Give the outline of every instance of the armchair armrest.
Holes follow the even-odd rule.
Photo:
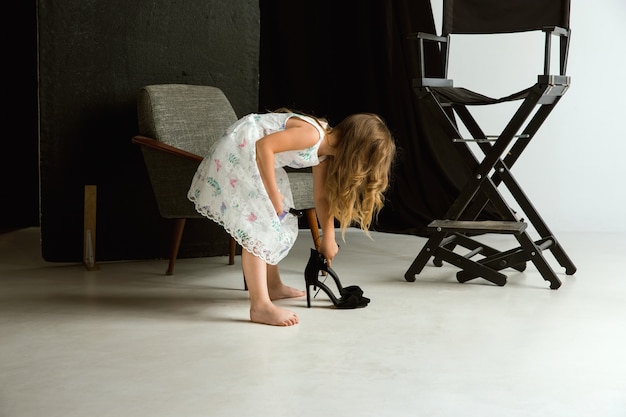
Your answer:
[[[416,32],[418,33],[413,33],[408,35],[408,39],[423,39],[433,41],[442,42],[448,42],[448,38],[443,36],[439,36],[437,35],[424,32]]]
[[[569,29],[557,26],[547,26],[542,28],[542,30],[545,34],[544,70],[544,76],[550,75],[551,47],[551,42],[552,36],[560,36],[560,41],[559,56],[560,70],[559,74],[562,76],[566,75],[569,47],[569,39],[572,31]]]
[[[418,76],[414,81],[414,85],[422,86],[453,87],[453,81],[447,78],[449,36],[440,36],[424,32],[419,32],[408,35],[407,39],[418,40]],[[440,49],[443,72],[443,77],[439,77],[435,78],[431,77],[426,77],[425,66],[424,41],[436,42]]]
[[[544,32],[549,33],[556,35],[568,37],[570,34],[570,30],[562,27],[556,26],[546,26],[542,28],[543,33]]]
[[[141,146],[145,146],[152,149],[171,154],[187,159],[198,162],[202,162],[203,157],[198,155],[166,144],[149,137],[138,135],[132,138],[132,142]]]

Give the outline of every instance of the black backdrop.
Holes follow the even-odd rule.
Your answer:
[[[82,261],[84,185],[97,185],[96,260],[101,261],[168,257],[172,223],[160,218],[139,148],[130,141],[137,132],[136,96],[141,87],[148,84],[173,83],[212,85],[222,88],[239,116],[255,111],[258,106],[259,14],[258,0],[173,2],[166,0],[139,2],[120,0],[37,0],[38,43],[42,254],[46,261]],[[186,226],[180,250],[180,257],[226,255],[228,247],[228,238],[222,227],[212,222],[193,219]]]
[[[314,1],[288,2],[284,0],[208,1],[177,8],[164,0],[152,2],[149,11],[143,3],[96,0],[37,1],[39,86],[40,160],[42,253],[48,261],[82,261],[82,196],[84,184],[98,184],[98,260],[138,259],[166,256],[170,229],[158,216],[139,151],[129,141],[136,132],[135,96],[140,85],[173,82],[215,85],[224,89],[239,115],[286,106],[329,118],[332,125],[351,113],[368,110],[384,116],[395,136],[399,151],[387,204],[374,227],[378,230],[423,235],[425,224],[444,213],[467,176],[449,143],[429,121],[410,87],[417,63],[415,46],[405,36],[416,31],[435,32],[429,0]],[[186,229],[180,257],[225,254],[226,245],[215,241],[216,230],[199,225]],[[431,50],[426,52],[434,58],[438,52]],[[430,73],[442,70],[433,66]]]
[[[430,124],[428,116],[420,106],[411,87],[417,66],[416,45],[406,35],[419,31],[436,33],[430,2],[422,0],[373,0],[365,2],[317,0],[301,1],[297,10],[287,0],[260,0],[261,20],[260,86],[259,102],[262,112],[284,106],[328,118],[332,126],[351,113],[366,111],[380,114],[387,122],[394,135],[399,150],[391,187],[387,194],[387,202],[375,225],[375,230],[423,235],[425,226],[432,220],[444,214],[466,179],[464,165],[456,156],[456,152],[440,130]],[[429,49],[427,55],[431,63],[439,62],[436,49]],[[426,69],[430,74],[441,73],[441,67],[435,65]]]
[[[11,20],[20,23],[12,25],[2,25],[3,51],[3,76],[5,80],[2,87],[4,106],[2,120],[6,130],[0,151],[0,186],[2,191],[0,198],[0,232],[20,228],[39,226],[38,142],[37,137],[38,124],[37,117],[37,48],[36,5],[30,2],[12,2],[10,12]]]

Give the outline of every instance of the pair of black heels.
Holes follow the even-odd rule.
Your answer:
[[[339,309],[352,309],[365,307],[369,304],[370,299],[363,296],[363,292],[360,287],[355,285],[346,287],[343,287],[337,275],[333,269],[329,267],[324,256],[315,249],[311,249],[311,254],[304,273],[306,285],[307,299],[307,307],[311,308],[311,295],[310,286],[314,291],[318,288],[328,295],[334,306]],[[323,271],[332,277],[338,289],[340,296],[339,298],[323,283],[319,281],[320,271]]]

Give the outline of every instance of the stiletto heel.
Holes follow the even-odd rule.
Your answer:
[[[343,287],[335,271],[327,265],[326,259],[315,249],[311,249],[311,255],[304,271],[307,296],[307,308],[311,307],[310,299],[311,295],[310,287],[318,288],[327,294],[335,307],[341,309],[348,309],[361,308],[367,306],[370,301],[368,297],[363,297],[363,292],[359,286],[353,286]],[[331,276],[337,287],[340,295],[339,299],[335,295],[324,283],[320,282],[318,278],[320,271],[324,271]]]

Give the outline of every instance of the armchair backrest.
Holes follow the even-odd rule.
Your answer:
[[[160,214],[165,218],[201,218],[187,198],[187,192],[200,160],[207,155],[212,145],[237,119],[231,104],[219,88],[208,86],[176,84],[148,85],[140,89],[137,99],[138,123],[140,134],[182,151],[186,151],[187,155],[181,156],[179,152],[172,153],[146,146],[141,147],[143,156]]]
[[[207,154],[211,145],[223,134],[230,125],[236,121],[237,117],[230,103],[224,94],[219,88],[208,86],[177,84],[148,85],[140,89],[138,96],[138,121],[140,133],[164,143],[197,155],[203,156]]]
[[[444,0],[444,5],[442,35],[446,36],[450,34],[484,34],[507,33],[541,30],[545,27],[560,27],[569,30],[570,12],[570,0]]]
[[[559,58],[559,76],[565,76],[566,72],[569,48],[570,28],[570,0],[480,0],[444,0],[442,36],[448,39],[442,51],[445,55],[444,62],[444,73],[447,74],[447,66],[449,49],[449,34],[491,34],[524,32],[541,30],[545,32],[544,65],[543,77],[548,77],[551,73],[550,63],[552,59],[552,36],[560,37]]]

